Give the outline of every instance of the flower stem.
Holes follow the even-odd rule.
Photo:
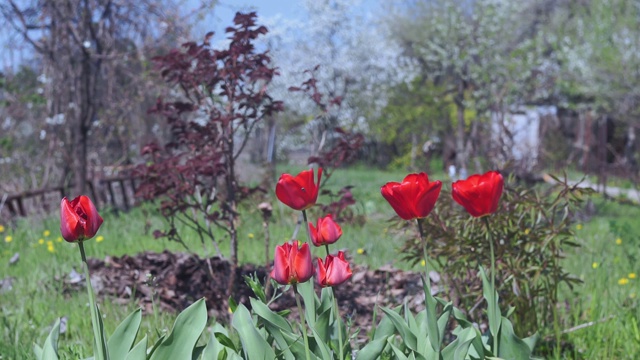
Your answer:
[[[491,273],[491,304],[488,305],[493,307],[496,301],[495,296],[497,290],[495,286],[496,271],[495,264],[495,256],[493,240],[491,233],[490,225],[487,216],[482,217],[482,218],[486,227],[487,233],[487,239],[489,243],[490,247]],[[496,334],[494,334],[493,339],[493,345],[494,355],[497,356],[498,354],[498,348],[497,329],[495,329]]]
[[[294,284],[292,286],[294,293],[299,314],[300,318],[301,328],[303,335],[305,346],[305,351],[306,359],[309,360],[311,359],[310,354],[308,338],[307,334],[305,317],[303,308],[300,301],[300,297],[297,290],[297,286]],[[306,221],[306,215],[305,218]]]
[[[343,360],[344,358],[343,353],[344,347],[342,333],[342,321],[339,310],[338,301],[333,290],[333,288],[331,288],[331,290],[332,296],[334,300],[335,314],[334,314],[338,328],[339,350],[338,352],[339,356],[339,360]]]
[[[307,217],[306,210],[302,210],[304,225],[306,229],[307,236],[309,245],[310,246],[313,244],[312,241]]]
[[[82,240],[78,242],[78,243],[83,265],[83,269],[89,298],[93,332],[94,338],[94,355],[96,360],[103,360],[108,358],[105,341],[99,316],[99,311],[96,304],[95,295],[92,288],[89,269],[84,248]]]
[[[427,243],[424,232],[422,224],[420,220],[421,219],[416,219],[417,225],[419,232],[419,233],[423,247],[423,256],[425,263],[425,271],[427,283],[428,284],[430,289],[430,280],[428,266],[428,260]]]

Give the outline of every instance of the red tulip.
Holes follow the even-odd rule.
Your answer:
[[[457,181],[452,184],[452,196],[455,201],[464,207],[469,214],[475,217],[480,217],[494,213],[498,207],[500,198],[503,192],[504,182],[502,175],[496,171],[490,171],[482,175],[476,174],[471,176],[467,179]]]
[[[61,203],[60,220],[60,230],[63,238],[68,242],[84,241],[94,237],[103,222],[102,218],[98,213],[94,205],[87,196],[81,195],[70,201],[66,197],[62,199]]]
[[[323,218],[319,218],[317,222],[317,228],[311,223],[309,223],[309,228],[312,242],[316,246],[321,246],[335,243],[341,236],[342,232],[341,228],[333,219],[331,214],[330,214]]]
[[[305,210],[316,204],[322,172],[322,168],[318,168],[317,183],[314,183],[314,169],[302,171],[295,177],[289,174],[282,174],[277,183],[276,188],[276,196],[281,202],[295,210]]]
[[[335,286],[342,284],[352,276],[352,271],[349,264],[345,259],[343,251],[339,251],[337,256],[327,255],[325,262],[323,263],[322,259],[318,258],[317,260],[318,264],[318,282],[322,287]]]
[[[395,182],[389,182],[381,187],[382,196],[386,199],[400,217],[406,220],[410,220],[418,218],[423,218],[429,215],[432,210],[439,195],[442,185],[441,181],[437,181],[429,182],[427,174],[423,172],[418,174],[408,174],[401,183]]]
[[[310,279],[313,274],[313,270],[311,254],[308,243],[304,243],[300,248],[298,245],[298,241],[296,240],[291,243],[287,243],[276,247],[274,258],[274,268],[270,276],[281,285],[303,283]]]

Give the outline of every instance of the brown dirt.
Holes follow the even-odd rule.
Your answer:
[[[89,259],[92,283],[99,297],[108,297],[111,301],[127,304],[134,298],[146,312],[152,311],[152,298],[162,311],[179,312],[199,298],[205,297],[210,315],[224,322],[227,316],[227,304],[225,295],[226,283],[229,276],[230,264],[218,258],[210,258],[211,273],[206,260],[192,255],[165,251],[161,253],[144,252],[135,256],[108,257],[103,260]],[[419,273],[404,271],[388,266],[373,270],[360,266],[354,266],[352,279],[334,289],[343,316],[350,319],[354,328],[361,328],[360,337],[370,329],[375,305],[384,306],[394,306],[406,303],[412,308],[418,310],[423,309],[424,295]],[[245,275],[256,274],[258,279],[264,280],[267,275],[266,267],[246,264],[237,269],[236,279],[243,279]],[[249,298],[255,296],[243,281],[236,284],[233,297],[236,301],[249,307]],[[290,290],[272,303],[271,308],[277,311],[296,308],[294,299]],[[68,282],[70,290],[77,287],[84,282],[76,280]],[[316,289],[319,293],[320,288],[316,284]]]

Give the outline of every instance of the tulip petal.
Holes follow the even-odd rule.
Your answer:
[[[293,261],[293,267],[297,276],[296,282],[302,283],[308,281],[313,275],[313,268],[311,254],[310,249],[308,243],[304,243],[299,249]],[[297,246],[297,244],[293,246]]]
[[[94,237],[103,222],[103,218],[99,214],[97,210],[92,202],[89,197],[82,195],[75,199],[78,200],[78,205],[83,211],[87,217],[85,222],[85,226],[84,233],[86,239]]]
[[[82,230],[78,215],[76,213],[68,199],[66,197],[61,200],[60,221],[60,229],[62,237],[68,242],[73,242],[77,241],[82,234],[78,234],[83,231]]]

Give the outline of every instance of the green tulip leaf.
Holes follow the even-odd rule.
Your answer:
[[[313,279],[304,283],[297,284],[296,287],[298,293],[302,296],[304,303],[304,308],[307,321],[310,327],[314,327],[316,319],[316,310],[318,301],[316,301],[317,297],[314,290]]]
[[[245,354],[249,360],[269,360],[275,358],[275,354],[269,343],[264,338],[256,328],[251,317],[251,315],[244,305],[240,304],[237,308],[233,315],[232,321],[232,325],[236,330],[241,341]]]
[[[383,311],[391,321],[400,335],[406,345],[413,351],[417,351],[417,340],[415,334],[411,332],[411,331],[402,317],[392,310],[386,308],[382,308]]]
[[[114,359],[124,359],[134,343],[138,333],[141,321],[141,308],[132,313],[120,323],[109,339],[107,345],[109,356]]]
[[[425,276],[421,276],[423,284],[423,288],[425,295],[425,302],[426,316],[425,318],[427,329],[428,338],[431,345],[436,352],[438,352],[440,348],[441,339],[438,324],[438,316],[436,312],[437,301],[431,293],[430,279],[425,279]]]
[[[60,329],[60,320],[61,319],[57,318],[49,334],[44,343],[42,349],[38,345],[34,345],[34,350],[37,360],[58,360],[58,344]]]
[[[532,349],[529,344],[516,336],[511,323],[507,318],[502,318],[502,322],[501,327],[499,341],[499,357],[504,359],[525,360],[530,360]]]
[[[480,267],[480,274],[482,279],[483,285],[483,295],[487,302],[487,313],[490,331],[493,338],[497,337],[500,329],[501,321],[502,317],[499,306],[499,296],[496,290],[497,289],[493,289],[484,269],[485,268]]]
[[[147,356],[147,349],[148,339],[146,335],[142,340],[135,345],[128,353],[124,359],[127,360],[146,360]]]
[[[372,340],[357,353],[356,360],[375,360],[380,359],[383,352],[387,345],[388,338],[377,338],[379,339]]]
[[[179,314],[170,333],[164,338],[150,358],[152,360],[191,359],[195,346],[203,331],[207,322],[207,314],[206,305],[204,299],[200,299]]]
[[[292,332],[293,330],[291,326],[287,320],[283,317],[272,311],[268,306],[261,302],[251,297],[250,302],[252,308],[252,312],[261,318],[265,321],[270,323],[287,332]]]

